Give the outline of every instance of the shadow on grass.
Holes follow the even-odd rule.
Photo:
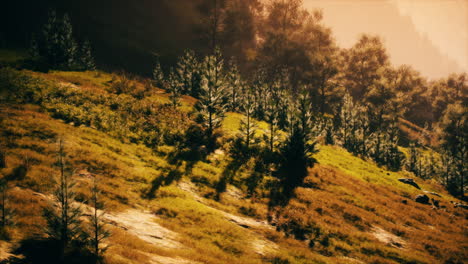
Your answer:
[[[28,239],[21,241],[19,246],[13,253],[15,256],[9,258],[1,262],[3,264],[39,264],[43,263],[52,264],[94,264],[98,262],[95,256],[90,251],[83,247],[77,246],[73,246],[66,250],[64,258],[61,260],[60,247],[60,243],[57,241],[42,239],[34,239]],[[17,256],[23,256],[21,257],[15,257]]]

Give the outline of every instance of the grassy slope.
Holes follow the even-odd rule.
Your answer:
[[[398,182],[397,178],[412,176],[403,172],[390,172],[351,155],[340,147],[321,146],[317,156],[318,164],[312,169],[305,183],[310,188],[298,188],[296,197],[274,220],[280,231],[262,227],[245,228],[227,219],[223,212],[239,215],[244,214],[262,220],[267,219],[266,198],[260,194],[248,200],[243,193],[245,186],[238,184],[239,189],[230,186],[219,202],[204,197],[213,197],[214,189],[229,161],[228,155],[222,152],[211,154],[205,162],[198,161],[191,170],[187,170],[185,164],[171,164],[168,157],[175,148],[163,145],[154,151],[142,145],[114,138],[87,126],[76,127],[53,118],[40,107],[32,105],[3,105],[0,110],[2,122],[0,129],[2,140],[7,140],[8,168],[1,170],[2,174],[7,175],[27,156],[31,167],[26,177],[12,182],[22,188],[11,190],[12,204],[17,210],[18,226],[13,230],[17,238],[41,231],[34,223],[41,223],[40,212],[42,203],[33,192],[50,193],[56,171],[53,167],[57,138],[65,137],[70,161],[78,172],[76,177],[80,184],[78,197],[84,201],[90,196],[88,170],[100,175],[102,189],[110,212],[121,212],[131,207],[149,211],[158,216],[157,222],[179,234],[179,240],[187,249],[170,249],[149,244],[117,227],[111,227],[114,234],[110,239],[112,246],[107,254],[109,263],[149,263],[151,254],[183,258],[204,263],[255,263],[288,261],[292,263],[347,263],[360,260],[369,263],[455,263],[467,258],[466,212],[453,208],[449,201],[454,200],[434,182],[418,180],[421,188],[441,193],[441,204],[447,208],[434,210],[428,205],[417,204],[411,200],[422,191]],[[54,72],[49,74],[30,73],[59,83],[74,84],[75,88],[97,93],[105,91],[112,76],[107,74]],[[159,177],[166,177],[177,171],[182,177],[179,182],[196,182],[192,191],[182,190],[176,182],[156,189],[154,198],[145,198]],[[226,134],[235,135],[241,115],[229,114],[223,126]],[[272,241],[278,247],[260,253],[249,241]],[[292,233],[294,225],[300,230],[310,232],[305,242],[286,235],[282,230]],[[253,164],[246,164],[236,177],[238,182],[249,174]],[[160,91],[151,97],[157,105],[167,101],[167,96]],[[188,111],[194,103],[193,98],[184,98],[182,111]],[[387,242],[378,241],[382,236],[387,238]],[[266,124],[260,124],[260,129],[266,129]],[[404,199],[408,200],[408,205],[401,203]],[[383,235],[376,227],[386,231]],[[309,240],[315,241],[312,248]]]

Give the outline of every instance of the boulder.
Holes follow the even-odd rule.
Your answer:
[[[417,183],[415,183],[413,179],[409,178],[399,178],[398,181],[403,182],[403,183],[411,185],[418,189],[420,189],[420,188]]]
[[[428,191],[425,191],[423,192],[429,194],[434,195],[440,197],[441,197],[441,195],[437,193]]]
[[[428,196],[424,194],[419,194],[421,195],[417,195],[415,199],[416,202],[424,204],[429,204],[429,198]]]
[[[459,203],[457,203],[456,202],[455,207],[458,208],[468,209],[468,205]]]

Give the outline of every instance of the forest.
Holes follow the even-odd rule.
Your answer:
[[[106,47],[82,35],[83,28],[76,33],[73,15],[63,12],[64,6],[47,10],[44,23],[28,32],[26,52],[14,60],[0,60],[0,89],[2,116],[0,151],[1,184],[0,192],[2,240],[13,240],[17,233],[14,220],[28,215],[9,210],[8,194],[29,189],[38,193],[50,193],[51,200],[41,210],[47,239],[28,238],[15,249],[26,258],[8,258],[0,263],[44,263],[38,253],[48,247],[59,263],[284,263],[352,263],[321,257],[350,256],[368,263],[464,263],[467,245],[454,246],[445,254],[428,245],[403,253],[360,247],[371,240],[345,233],[331,220],[317,220],[323,209],[317,209],[305,221],[296,215],[316,202],[306,200],[318,194],[306,194],[309,190],[326,191],[338,196],[342,193],[328,186],[335,186],[330,181],[343,181],[343,187],[352,190],[350,197],[364,195],[376,174],[375,184],[391,197],[401,191],[393,191],[390,178],[415,186],[419,190],[401,189],[407,199],[421,189],[415,181],[425,186],[437,186],[430,201],[415,201],[441,209],[438,204],[450,200],[456,210],[466,210],[468,143],[468,73],[454,73],[442,79],[428,79],[409,65],[393,66],[381,36],[364,34],[348,49],[339,47],[330,28],[324,24],[322,10],[306,10],[301,0],[201,0],[192,2],[186,9],[184,30],[191,33],[184,37],[188,42],[149,51],[142,46],[135,49],[147,55],[141,64],[134,58],[129,60],[128,70],[92,47]],[[239,256],[245,249],[233,242],[232,248],[223,248],[228,238],[218,247],[230,257],[213,253],[213,259],[198,254],[203,246],[182,240],[197,252],[191,262],[139,262],[138,258],[120,262],[107,256],[122,254],[108,241],[121,231],[106,227],[112,221],[104,216],[125,205],[158,203],[158,199],[189,199],[180,194],[185,177],[200,188],[203,197],[212,208],[236,207],[250,199],[250,206],[241,205],[240,214],[263,219],[286,237],[284,241],[271,233],[264,235],[274,242],[287,244],[287,250],[272,257],[265,253],[259,262],[249,262]],[[364,232],[377,223],[390,222],[396,236],[411,237],[408,230],[402,231],[393,218],[373,208],[353,204],[362,215],[348,212],[345,200],[343,221]],[[170,202],[153,211],[163,219],[179,218],[197,224],[185,211],[188,201],[169,210]],[[41,120],[59,120],[63,123],[22,127],[25,119],[45,115]],[[297,242],[285,242],[290,237],[307,243],[307,248],[321,255],[312,257],[291,247]],[[166,225],[192,237],[204,237],[180,222]],[[233,186],[243,191],[246,201],[233,203],[226,198]],[[89,150],[79,150],[76,141],[86,146],[99,138],[118,143],[101,143]],[[84,157],[99,148],[113,153],[92,161]],[[157,3],[162,10],[180,10],[179,0],[172,4]],[[118,191],[126,193],[124,184],[137,188],[120,197],[111,190],[114,184]],[[341,174],[358,175],[362,189],[354,189],[356,179],[350,180]],[[393,198],[391,210],[409,201]],[[466,221],[466,211],[456,211],[457,221]],[[466,230],[457,232],[455,241],[466,240]],[[375,219],[374,214],[385,218],[365,225],[363,219]],[[148,252],[164,256],[172,254],[151,248]],[[44,180],[44,173],[58,175],[54,181]],[[23,112],[34,114],[24,116],[18,124],[12,121]],[[441,223],[447,228],[448,211],[444,211]],[[46,142],[36,146],[35,133]],[[147,165],[139,165],[130,157],[136,157]],[[131,170],[141,167],[143,177]],[[392,250],[405,247],[391,244]]]

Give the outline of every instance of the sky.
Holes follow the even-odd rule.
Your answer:
[[[376,34],[381,36],[385,43],[393,65],[409,64],[426,76],[432,79],[441,78],[453,72],[468,72],[468,0],[303,0],[305,7],[309,9],[318,8],[322,9],[324,13],[324,23],[333,29],[335,39],[342,48],[349,48],[354,44],[362,33]]]

